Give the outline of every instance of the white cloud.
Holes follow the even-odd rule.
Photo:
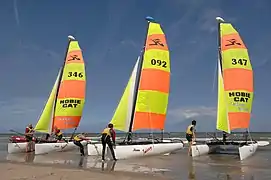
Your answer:
[[[217,112],[216,108],[214,107],[198,106],[200,107],[182,107],[170,110],[168,112],[169,115],[180,119],[182,121],[189,118],[193,118],[201,116],[206,116],[215,117]]]
[[[13,5],[14,11],[14,12],[16,23],[18,27],[20,26],[20,22],[18,9],[17,5],[17,1],[15,0],[14,1]]]

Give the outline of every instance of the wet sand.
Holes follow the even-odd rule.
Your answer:
[[[114,163],[114,161],[101,162],[101,157],[97,157],[91,156],[81,157],[79,151],[52,153],[44,155],[35,155],[30,153],[6,154],[6,158],[1,161],[8,164],[0,166],[3,177],[12,179],[22,179],[26,177],[30,178],[32,174],[27,174],[24,170],[25,168],[27,172],[34,172],[34,175],[41,178],[35,178],[42,180],[46,178],[57,179],[76,179],[78,175],[80,179],[92,179],[109,178],[130,179],[128,180],[137,179],[172,179],[177,180],[181,179],[196,180],[215,180],[219,179],[232,180],[244,179],[253,180],[270,180],[271,178],[270,168],[271,164],[271,155],[270,157],[271,146],[258,149],[254,156],[250,157],[244,161],[240,161],[238,156],[232,155],[209,155],[192,158],[187,156],[187,149],[181,150],[168,156],[154,156],[124,160],[120,160]],[[25,167],[26,164],[31,167]],[[50,175],[51,172],[55,175]],[[11,170],[6,169],[11,168]]]
[[[129,172],[122,172],[104,171],[94,170],[78,169],[65,167],[49,166],[29,164],[9,163],[0,163],[1,180],[31,180],[35,179],[40,180],[76,180],[74,179],[80,180],[103,179],[109,179],[116,178],[119,180],[139,180],[137,179],[146,180],[166,180],[166,178],[161,176],[156,175],[156,176],[153,175]]]

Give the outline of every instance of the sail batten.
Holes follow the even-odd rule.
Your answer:
[[[252,106],[254,90],[253,75],[252,65],[251,64],[246,46],[243,41],[236,29],[229,23],[223,23],[219,23],[220,27],[220,31],[221,63],[222,74],[218,74],[220,82],[219,83],[223,82],[223,86],[219,85],[219,95],[217,125],[217,129],[229,132],[235,129],[241,129],[250,127],[249,126]],[[222,100],[225,105],[226,103],[226,108],[221,108]],[[222,87],[225,95],[225,99],[222,98]],[[228,127],[226,127],[226,121],[228,121]]]

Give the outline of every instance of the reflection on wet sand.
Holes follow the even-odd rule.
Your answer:
[[[20,162],[33,163],[35,156],[35,154],[33,153],[23,153],[21,154],[8,154],[7,158],[5,159],[12,162]]]
[[[96,157],[92,156],[82,157],[78,154],[74,153],[55,153],[44,155],[39,155],[35,156],[33,153],[21,154],[8,154],[7,159],[12,162],[20,162],[38,164],[46,164],[52,166],[57,165],[66,166],[74,168],[91,169],[99,169],[103,171],[108,171],[135,172],[157,174],[164,174],[176,176],[176,179],[186,177],[185,179],[193,180],[200,179],[223,179],[227,180],[240,179],[248,179],[252,180],[256,177],[253,176],[256,167],[262,168],[257,161],[262,160],[255,156],[256,160],[252,158],[248,161],[241,162],[237,159],[234,159],[227,156],[210,155],[193,158],[187,157],[185,152],[182,154],[176,154],[165,157],[159,157],[141,158],[127,160],[111,161],[102,162],[100,157]]]
[[[116,161],[110,161],[105,164],[107,164],[106,169],[104,169],[105,163],[106,162],[102,162],[102,171],[106,171],[104,170],[109,171],[114,171],[115,165],[116,165]]]
[[[254,178],[253,174],[250,174],[249,170],[249,166],[244,165],[241,161],[237,160],[238,159],[229,158],[229,156],[217,155],[211,155],[207,156],[204,156],[193,159],[193,162],[191,166],[191,173],[195,174],[195,167],[199,168],[200,166],[204,166],[205,171],[208,171],[208,169],[216,174],[215,178],[220,179],[230,180],[238,178],[242,179],[246,179],[248,178],[252,180],[254,179]],[[195,180],[193,178],[189,178],[191,179]]]
[[[122,171],[133,172],[156,173],[162,173],[166,171],[170,171],[167,169],[162,169],[154,168],[146,166],[142,166],[137,163],[132,163],[128,161],[123,160],[115,161],[111,161],[111,160],[104,162],[102,162],[100,157],[94,157],[88,156],[84,157],[72,154],[63,154],[58,153],[43,155],[37,155],[36,157],[34,153],[27,153],[25,154],[8,154],[7,159],[8,161],[15,162],[24,162],[36,164],[40,164],[63,165],[67,165],[71,166],[69,167],[90,169],[91,168],[96,169],[100,169],[104,171]]]
[[[193,161],[192,158],[190,162],[188,162],[189,167],[188,170],[189,168],[188,179],[191,180],[196,180],[195,170],[195,166]]]

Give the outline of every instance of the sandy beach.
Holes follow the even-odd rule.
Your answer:
[[[33,153],[29,153],[7,154],[7,137],[3,137],[0,141],[0,171],[2,174],[1,180],[26,180],[30,179],[45,180],[74,180],[113,178],[120,180],[147,179],[166,180],[164,179],[177,180],[183,179],[192,180],[198,179],[201,180],[210,180],[227,179],[236,180],[240,179],[259,180],[271,180],[270,168],[271,164],[271,155],[270,157],[271,146],[262,147],[258,149],[255,155],[243,161],[239,160],[238,156],[234,155],[209,155],[193,158],[187,156],[187,148],[176,152],[166,156],[153,156],[141,158],[136,158],[124,160],[120,160],[114,163],[114,161],[101,162],[101,157],[91,156],[81,157],[78,150],[63,152],[56,152],[43,155],[36,155]],[[265,140],[260,133],[258,139]],[[271,137],[268,133],[267,138]]]
[[[139,180],[137,179],[146,180],[166,180],[166,178],[158,175],[157,176],[146,174],[137,173],[129,172],[114,172],[98,170],[92,170],[78,169],[62,167],[34,165],[14,163],[0,163],[1,180],[31,180],[35,179],[40,180],[73,180],[78,179],[82,180],[99,179],[109,179],[116,178],[119,180]]]

